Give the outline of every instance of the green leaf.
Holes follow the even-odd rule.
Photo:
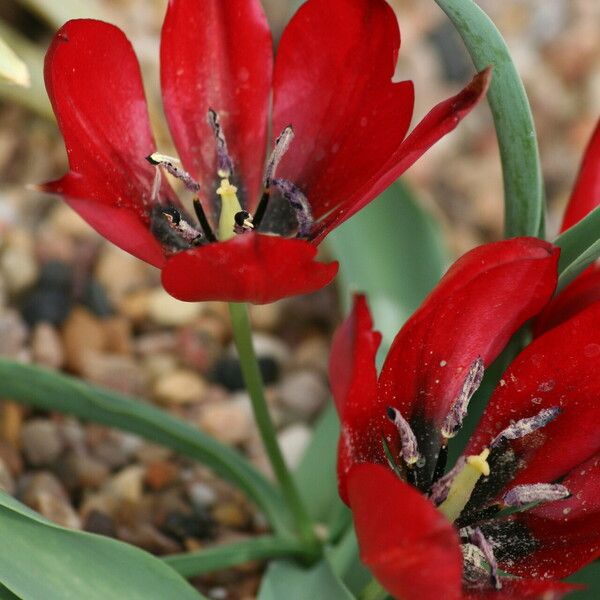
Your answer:
[[[327,549],[327,555],[334,571],[338,576],[342,578],[345,584],[351,592],[358,594],[369,582],[373,577],[365,565],[360,560],[358,544],[354,528],[350,527],[338,544]]]
[[[544,228],[544,197],[541,170],[535,129],[530,107],[522,82],[512,61],[507,45],[495,25],[473,0],[435,0],[451,20],[461,36],[478,71],[493,64],[493,77],[487,96],[493,116],[499,145],[503,172],[505,208],[505,236],[509,237],[529,235],[534,236],[540,235]]]
[[[399,328],[418,306],[429,291],[436,285],[446,266],[446,257],[438,224],[420,207],[413,194],[406,184],[397,182],[368,206],[355,215],[329,236],[327,241],[336,258],[340,261],[340,272],[338,280],[346,308],[351,304],[351,291],[361,291],[367,294],[377,329],[382,332],[384,339],[383,347],[390,344]]]
[[[294,475],[299,491],[312,519],[317,522],[331,524],[332,518],[337,514],[336,510],[343,504],[339,498],[337,487],[336,460],[339,431],[339,420],[332,402],[324,412],[313,431],[312,438],[299,466]]]
[[[559,278],[557,291],[561,290],[595,260],[600,257],[600,207],[596,207],[584,218],[555,239],[554,244],[562,248],[558,266]]]
[[[35,407],[74,415],[82,419],[132,432],[201,462],[245,491],[265,513],[276,530],[287,532],[287,512],[278,492],[271,483],[247,462],[240,454],[190,425],[144,402],[93,386],[74,378],[34,366],[0,359],[0,396]]]
[[[344,600],[354,600],[353,596],[334,572],[329,562],[325,558],[309,569],[304,569],[293,563],[278,561],[270,565],[260,587],[258,600],[307,600],[311,599]]]
[[[49,522],[4,493],[0,493],[0,581],[6,589],[24,600],[105,600],[109,598],[126,598],[130,600],[163,600],[168,597],[180,600],[198,600],[204,598],[174,571],[157,558],[133,546],[105,537],[63,528]],[[2,598],[15,598],[6,593]]]
[[[600,562],[596,561],[588,565],[573,575],[566,579],[567,582],[572,583],[582,584],[586,586],[586,589],[576,592],[574,592],[568,595],[569,600],[597,600],[600,590]]]
[[[290,558],[302,556],[302,549],[298,542],[266,535],[251,538],[237,542],[210,547],[200,551],[168,556],[163,558],[164,562],[184,577],[190,577],[212,572],[251,561],[285,557]]]
[[[48,24],[57,29],[70,19],[83,18],[91,18],[110,21],[110,16],[98,0],[85,0],[85,3],[80,0],[57,0],[53,1],[43,0],[18,0],[20,4],[29,9],[47,22]]]
[[[23,106],[46,118],[53,119],[53,113],[45,89],[43,78],[44,53],[42,49],[0,21],[0,35],[17,54],[27,67],[30,77],[30,86],[25,88],[8,83],[0,83],[0,98],[8,100],[18,105]]]
[[[0,80],[3,79],[11,83],[26,87],[30,86],[30,79],[28,70],[26,65],[0,36]]]

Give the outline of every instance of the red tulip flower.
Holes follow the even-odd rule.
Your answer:
[[[396,18],[384,0],[308,0],[287,26],[273,62],[271,35],[259,0],[169,0],[161,41],[161,82],[165,113],[180,160],[157,154],[148,116],[139,67],[130,43],[117,27],[94,20],[71,20],[58,32],[48,52],[45,67],[46,87],[67,147],[70,170],[62,179],[45,185],[44,189],[61,195],[91,225],[113,243],[162,270],[163,287],[175,297],[189,301],[217,299],[261,303],[316,290],[333,279],[338,265],[315,262],[318,243],[334,228],[377,196],[439,139],[453,129],[485,94],[490,72],[482,72],[456,96],[437,105],[407,136],[414,100],[412,82],[392,82],[400,40]],[[193,195],[196,219],[191,217],[160,173],[164,170],[178,178]],[[266,159],[269,108],[272,95],[270,154]]]
[[[447,448],[466,416],[469,402],[481,382],[485,370],[517,330],[544,307],[552,297],[557,279],[558,248],[536,238],[518,238],[479,247],[459,259],[398,333],[378,377],[374,360],[381,336],[374,331],[365,298],[357,296],[352,313],[335,335],[330,364],[331,385],[342,425],[338,459],[339,491],[352,510],[362,558],[389,593],[404,600],[476,598],[558,598],[573,587],[557,581],[600,556],[600,376],[597,365],[600,354],[600,303],[596,303],[537,338],[522,351],[503,374],[462,457],[446,471]]]

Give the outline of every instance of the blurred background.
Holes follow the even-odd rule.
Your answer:
[[[0,34],[29,66],[32,83],[28,89],[0,83],[0,355],[64,370],[98,384],[149,399],[244,452],[260,467],[267,470],[233,351],[225,307],[215,303],[192,305],[176,302],[161,290],[157,272],[104,242],[61,201],[28,189],[28,185],[57,178],[67,170],[66,154],[43,87],[42,61],[53,32],[69,17],[96,17],[118,24],[132,41],[142,65],[159,149],[167,152],[171,145],[161,112],[158,79],[158,46],[166,0],[1,0]],[[265,525],[243,497],[202,468],[135,437],[24,408],[5,399],[0,410],[0,486],[50,518],[65,525],[114,536],[160,554],[193,549],[259,532]],[[538,133],[549,210],[548,235],[556,233],[584,148],[600,113],[600,3],[596,0],[483,0],[479,2],[503,33],[530,98]],[[252,310],[255,338],[281,442],[289,462],[296,465],[310,437],[310,427],[328,401],[326,374],[329,339],[340,314],[338,294],[333,286],[307,298],[297,298]],[[420,207],[440,225],[441,244],[450,259],[480,243],[502,237],[502,175],[489,108],[483,103],[452,133],[430,150],[404,177]],[[473,75],[472,63],[453,27],[433,1],[392,0],[400,22],[402,41],[397,78],[414,80],[416,92],[414,123],[439,101],[457,92]],[[198,587],[214,598],[247,599],[254,597],[260,575],[259,565],[199,579]],[[300,1],[263,0],[276,40]]]

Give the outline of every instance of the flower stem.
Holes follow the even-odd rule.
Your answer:
[[[313,529],[313,525],[299,494],[297,487],[286,465],[276,437],[276,431],[270,416],[264,394],[262,378],[252,343],[251,329],[247,306],[242,303],[229,303],[229,307],[235,343],[238,351],[242,371],[248,393],[250,397],[255,419],[266,451],[272,467],[281,488],[286,503],[294,518],[298,533],[303,544],[310,553],[318,554],[320,544]]]
[[[385,600],[388,596],[387,592],[379,583],[376,579],[372,579],[363,589],[358,598],[358,600]]]

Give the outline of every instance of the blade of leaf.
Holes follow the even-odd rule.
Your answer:
[[[25,88],[6,83],[0,83],[0,97],[27,108],[46,118],[54,119],[53,114],[45,89],[43,78],[43,72],[44,54],[42,49],[0,21],[0,35],[18,54],[27,67],[30,75],[30,86]]]
[[[558,266],[559,276],[557,291],[561,290],[595,260],[600,257],[600,206],[593,210],[583,219],[567,230],[555,239],[553,243],[562,248]]]
[[[600,590],[600,562],[596,561],[588,565],[573,575],[572,575],[565,580],[570,583],[574,583],[586,585],[588,588],[580,591],[571,592],[567,597],[571,600],[596,600],[598,597],[598,590]]]
[[[260,587],[258,600],[305,600],[310,599],[353,600],[354,598],[343,583],[336,575],[328,562],[325,558],[309,569],[304,569],[293,563],[278,561],[270,565]]]
[[[368,206],[345,223],[328,237],[327,242],[335,257],[340,260],[340,271],[338,280],[346,310],[349,306],[352,292],[359,290],[367,294],[376,327],[384,336],[383,348],[389,345],[399,328],[418,306],[425,296],[437,283],[446,268],[446,254],[441,241],[441,234],[437,223],[419,205],[406,183],[397,182]]]
[[[0,36],[0,80],[3,79],[11,83],[26,87],[30,86],[30,76],[26,65]]]
[[[252,561],[279,558],[291,558],[295,556],[301,557],[302,549],[296,541],[288,540],[266,535],[251,538],[237,542],[210,547],[196,552],[167,556],[163,558],[164,562],[184,577],[191,577],[211,572]]]
[[[0,396],[35,407],[74,415],[82,419],[129,431],[195,459],[212,468],[215,472],[243,489],[265,513],[275,529],[283,533],[288,532],[287,512],[279,493],[269,481],[257,471],[236,451],[221,444],[192,426],[172,416],[141,401],[87,384],[77,379],[31,365],[26,365],[7,360],[0,360]]]
[[[162,600],[175,597],[179,600],[207,600],[174,571],[157,558],[137,548],[110,538],[79,531],[69,530],[48,522],[28,509],[6,494],[0,492],[0,582],[11,592],[24,599],[42,598],[46,600],[104,600],[108,598],[126,598],[130,600]],[[32,577],[32,565],[36,570]]]
[[[505,237],[540,235],[544,228],[544,197],[541,170],[535,128],[528,100],[521,80],[511,58],[508,47],[495,25],[473,0],[435,0],[453,23],[461,36],[478,71],[493,64],[493,77],[487,96],[495,123],[503,170],[505,213]]]
[[[337,489],[336,460],[337,441],[339,434],[339,421],[334,407],[331,403],[324,412],[313,431],[312,438],[299,466],[294,475],[299,491],[311,517],[317,522],[330,524],[330,519],[335,512],[335,508],[341,504]]]
[[[335,573],[342,578],[345,584],[352,593],[357,594],[368,584],[372,577],[371,573],[360,560],[358,544],[354,529],[354,527],[350,527],[338,544],[327,549],[326,553],[328,558]]]

